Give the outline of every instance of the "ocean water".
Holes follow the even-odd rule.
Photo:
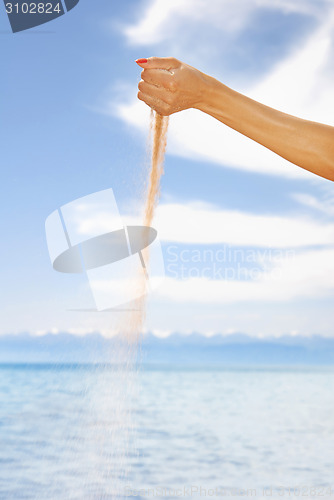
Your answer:
[[[38,499],[43,500],[134,498],[250,498],[334,498],[334,370],[330,368],[260,368],[212,369],[148,368],[129,372],[111,367],[19,365],[2,365],[0,369],[0,500]]]

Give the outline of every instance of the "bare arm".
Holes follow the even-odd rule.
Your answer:
[[[169,115],[184,109],[193,108],[198,109],[210,115],[230,127],[257,142],[298,166],[330,180],[334,180],[334,127],[298,118],[271,108],[249,98],[231,89],[217,80],[173,58],[150,58],[145,62],[137,62],[144,69],[139,87],[138,97],[162,115]]]

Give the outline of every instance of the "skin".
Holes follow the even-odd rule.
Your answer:
[[[217,80],[178,60],[170,57],[164,58],[151,57],[145,62],[136,62],[143,69],[138,87],[138,98],[143,101],[158,113],[165,116],[190,108],[197,109],[208,114],[233,129],[248,137],[300,167],[329,180],[334,180],[334,127],[319,123],[298,118],[271,108],[249,98],[233,90]]]

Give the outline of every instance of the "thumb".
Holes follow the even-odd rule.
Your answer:
[[[147,59],[146,58],[138,59],[135,62],[141,67],[145,69],[164,69],[170,71],[168,70],[174,69],[180,66],[180,61],[172,57],[151,57]]]

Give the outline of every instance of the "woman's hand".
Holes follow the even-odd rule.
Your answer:
[[[206,86],[206,75],[198,70],[174,58],[168,57],[161,58],[155,57],[151,57],[147,59],[139,59],[135,62],[144,69],[141,74],[141,80],[138,85],[139,91],[137,97],[161,115],[167,116],[179,111],[191,108],[199,108],[203,99],[203,93]]]

